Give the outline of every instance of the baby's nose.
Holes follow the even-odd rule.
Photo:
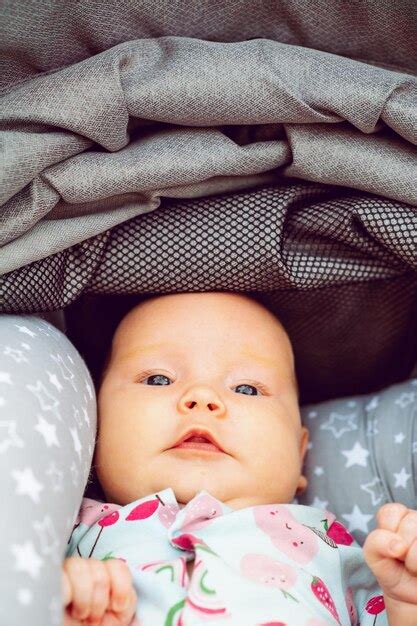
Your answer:
[[[196,401],[190,400],[185,402],[185,406],[189,409],[192,409],[200,404]],[[210,402],[206,404],[207,408],[211,411],[217,410],[219,407],[218,403]]]
[[[179,408],[181,412],[188,413],[192,411],[196,413],[200,411],[207,411],[217,416],[221,416],[225,414],[226,411],[225,406],[221,399],[214,389],[202,385],[200,386],[195,386],[189,389],[184,393],[179,402]]]

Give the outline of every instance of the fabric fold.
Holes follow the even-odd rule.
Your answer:
[[[86,238],[105,231],[106,221],[88,227],[87,202],[116,199],[113,210],[121,213],[112,224],[132,218],[131,211],[123,211],[118,200],[126,194],[152,193],[156,200],[167,189],[190,186],[223,176],[248,176],[280,170],[282,175],[357,188],[413,205],[417,204],[417,163],[415,145],[417,137],[417,109],[411,105],[417,98],[417,78],[325,52],[265,39],[223,43],[183,37],[170,36],[124,42],[76,64],[34,78],[14,88],[1,99],[1,115],[5,150],[8,166],[2,178],[3,199],[1,244],[11,244],[37,224],[36,238],[48,250],[47,214],[61,201],[74,205]],[[58,192],[55,205],[45,201],[51,191],[39,184],[40,177]],[[241,144],[235,142],[229,126],[248,131]],[[24,265],[38,259],[28,250]],[[0,268],[3,254],[11,253],[0,249]],[[31,189],[37,187],[36,199]]]

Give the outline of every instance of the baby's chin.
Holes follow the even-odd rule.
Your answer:
[[[180,506],[184,506],[194,498],[200,491],[206,491],[215,498],[224,502],[227,495],[218,488],[215,483],[214,478],[206,477],[203,479],[188,475],[171,482],[168,486],[173,489],[176,499]]]
[[[252,506],[275,503],[280,500],[276,498],[270,499],[263,494],[261,488],[253,493],[248,494],[241,484],[234,482],[231,478],[228,482],[225,477],[225,480],[220,482],[213,477],[207,476],[204,480],[188,475],[168,485],[173,489],[175,496],[180,508],[186,505],[196,496],[202,491],[208,492],[211,496],[233,509],[240,509]]]
[[[203,476],[196,471],[191,470],[175,476],[172,472],[167,474],[164,472],[159,475],[146,476],[142,475],[136,485],[133,480],[128,483],[108,485],[108,489],[103,489],[106,498],[108,502],[113,502],[121,505],[125,505],[154,493],[160,492],[168,488],[172,488],[176,499],[180,506],[184,506],[194,498],[200,491],[208,491],[213,497],[222,501],[226,501],[230,494],[219,489],[214,476],[207,475]]]
[[[250,490],[250,492],[232,480],[225,480],[220,483],[212,476],[205,476],[203,480],[201,476],[193,476],[191,471],[187,474],[170,480],[165,480],[161,477],[146,486],[146,480],[141,482],[137,489],[131,483],[128,490],[119,487],[105,493],[107,501],[116,503],[123,506],[154,493],[160,492],[168,488],[172,489],[180,508],[185,506],[203,490],[213,497],[231,508],[236,510],[252,506],[291,502],[292,498],[282,494],[265,494],[262,489]]]

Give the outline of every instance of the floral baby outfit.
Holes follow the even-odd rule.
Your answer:
[[[383,598],[375,580],[364,560],[362,550],[343,526],[327,511],[295,504],[259,505],[236,510],[225,505],[205,491],[201,491],[183,508],[179,507],[172,488],[161,491],[123,506],[84,498],[65,556],[80,556],[100,559],[119,558],[125,560],[131,571],[138,598],[136,623],[142,626],[196,626],[208,623],[233,626],[285,626],[368,625],[383,626],[387,624]],[[194,559],[194,567],[190,580],[187,573],[186,562]]]

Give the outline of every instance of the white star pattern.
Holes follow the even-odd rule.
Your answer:
[[[62,617],[62,603],[60,598],[58,597],[54,597],[50,602],[49,607],[51,620],[50,623],[53,624],[59,624]]]
[[[404,393],[394,402],[397,404],[402,408],[406,408],[408,405],[413,403],[415,399],[415,394],[414,392],[410,392],[408,393]]]
[[[6,432],[0,435],[0,453],[4,453],[11,447],[16,447],[21,448],[25,447],[24,441],[18,437],[16,430],[17,426],[17,422],[10,420],[0,420],[0,433],[4,429]]]
[[[314,470],[314,474],[317,476],[322,476],[324,473],[323,467],[317,466],[316,466]]]
[[[307,450],[311,450],[313,447],[313,442],[311,441],[309,441],[307,445]]]
[[[19,329],[19,332],[21,332],[30,336],[30,337],[34,337],[37,336],[35,332],[31,331],[25,326],[21,326],[16,324],[15,327]]]
[[[71,527],[72,529],[75,524],[72,524],[71,526],[71,522],[68,518],[66,522],[66,528],[68,532]]]
[[[80,459],[81,459],[82,444],[81,443],[79,438],[77,429],[73,428],[70,427],[70,431],[73,441],[74,448]]]
[[[46,329],[43,325],[41,326],[39,326],[39,330],[41,333],[42,334],[48,337],[52,336],[51,335]],[[48,328],[49,330],[49,327]]]
[[[367,458],[370,454],[368,450],[367,450],[361,446],[360,442],[356,442],[351,450],[341,450],[342,454],[346,457],[347,460],[345,466],[347,468],[356,465],[367,467]]]
[[[52,424],[45,420],[42,416],[38,414],[38,422],[34,429],[40,433],[43,437],[48,448],[54,445],[61,447],[57,437],[56,432],[56,425]]]
[[[88,392],[90,399],[93,399],[93,395],[91,386],[90,385],[87,381],[86,384],[86,388]]]
[[[395,483],[394,487],[399,487],[406,488],[407,481],[411,478],[411,474],[407,474],[405,467],[403,467],[400,471],[399,473],[394,473]]]
[[[58,469],[53,461],[51,461],[47,470],[46,471],[46,475],[51,477],[52,489],[55,492],[63,492],[63,472]]]
[[[32,602],[33,598],[33,594],[31,590],[27,588],[19,588],[16,595],[19,603],[23,605],[28,605]]]
[[[342,514],[342,516],[348,523],[348,528],[349,532],[353,532],[356,530],[366,533],[368,532],[368,525],[373,516],[363,513],[356,504],[350,514]]]
[[[53,359],[60,369],[62,377],[70,382],[75,391],[78,391],[74,381],[74,374],[69,368],[62,358],[60,354],[57,355],[51,355],[52,360]]]
[[[24,342],[21,342],[20,345],[26,350],[31,350],[31,346],[28,344]]]
[[[320,499],[316,496],[310,506],[321,509],[326,509],[328,505],[328,501],[322,500]]]
[[[316,418],[318,414],[317,411],[309,411],[308,413],[308,417],[311,419],[315,419]]]
[[[372,505],[376,506],[382,502],[383,498],[382,492],[377,495],[376,491],[379,489],[381,492],[381,481],[377,476],[373,480],[367,483],[361,484],[360,488],[371,496]]]
[[[82,407],[83,414],[84,420],[89,427],[90,424],[90,420],[87,411],[85,407]]]
[[[23,544],[12,544],[10,548],[15,558],[15,570],[22,571],[28,573],[33,579],[37,579],[39,576],[40,570],[44,563],[42,558],[38,555],[31,541],[27,541]]]
[[[374,396],[371,400],[365,407],[366,411],[370,411],[374,410],[378,407],[379,403],[379,398],[378,396]]]
[[[78,485],[79,479],[79,471],[74,461],[73,461],[70,467],[70,471],[72,479],[73,485],[76,486]]]
[[[37,398],[43,411],[52,411],[57,418],[61,420],[61,417],[56,409],[59,405],[59,401],[47,390],[42,382],[38,380],[35,385],[25,385]]]
[[[401,431],[400,433],[396,434],[394,439],[396,444],[400,444],[404,441],[406,437],[405,436]]]
[[[377,418],[373,418],[368,421],[367,426],[366,434],[368,437],[373,436],[379,433],[379,431],[377,427],[378,426],[378,422]]]
[[[47,373],[49,380],[49,382],[54,385],[59,392],[61,392],[63,388],[56,375],[47,371],[45,372]]]
[[[44,488],[43,484],[38,481],[35,477],[31,468],[27,467],[22,471],[16,470],[11,472],[12,477],[17,481],[16,493],[19,495],[28,495],[35,503],[39,503],[39,494]]]
[[[58,553],[59,543],[58,537],[51,519],[47,514],[42,521],[34,521],[33,526],[38,536],[42,554],[46,555],[50,554],[55,563],[59,561]]]
[[[80,411],[74,406],[72,406],[73,412],[73,416],[75,421],[79,428],[80,427],[82,426],[82,419],[80,415]]]
[[[24,362],[28,362],[28,360],[22,351],[18,349],[11,348],[10,346],[6,346],[6,347],[3,352],[4,356],[9,356],[17,363]]]
[[[413,454],[417,453],[417,441],[414,441],[412,445],[412,450]]]
[[[72,520],[70,519],[72,518],[68,519],[67,526],[67,528],[72,530],[75,525],[76,524],[79,517],[79,511],[76,511],[73,516]]]
[[[10,373],[2,371],[0,371],[0,383],[6,383],[11,385],[13,384],[10,377]]]
[[[84,465],[84,475],[87,479],[90,473],[91,467],[91,462],[90,464],[87,460]]]
[[[357,413],[341,414],[335,412],[331,412],[330,416],[328,421],[323,423],[320,427],[320,429],[325,430],[330,430],[333,434],[335,438],[340,438],[344,433],[357,430],[358,428],[356,421]]]

